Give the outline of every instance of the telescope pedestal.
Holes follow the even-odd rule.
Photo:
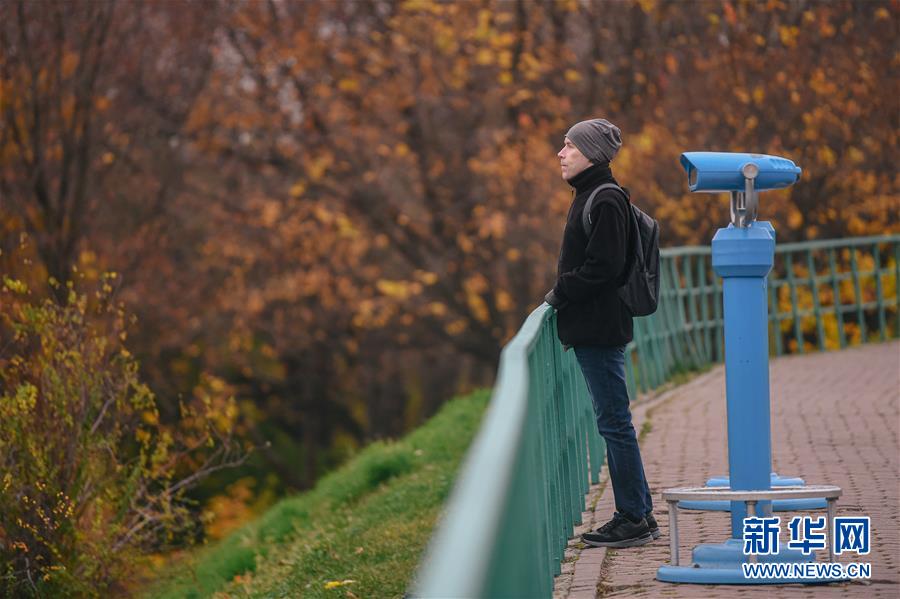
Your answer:
[[[720,228],[712,241],[712,264],[717,275],[723,277],[727,427],[729,478],[714,481],[736,492],[764,492],[785,483],[771,471],[771,437],[768,350],[767,276],[774,263],[775,233],[769,222],[752,222],[749,226]],[[679,566],[676,558],[671,565],[660,566],[656,579],[669,582],[724,584],[786,584],[792,580],[745,578],[741,565],[752,557],[743,554],[743,521],[747,514],[747,505],[742,501],[715,502],[731,512],[731,536],[721,544],[701,544],[693,549],[691,567]],[[784,548],[775,554],[756,556],[759,562],[806,562],[816,560],[814,555],[805,556],[801,551]],[[758,501],[753,515],[763,517],[772,516],[772,498]],[[689,500],[686,507],[703,506],[695,509],[708,509],[709,501]],[[678,501],[669,501],[670,522],[679,505]],[[677,530],[671,541],[677,557]],[[802,479],[787,479],[791,483],[803,483]],[[804,583],[817,582],[805,578]]]

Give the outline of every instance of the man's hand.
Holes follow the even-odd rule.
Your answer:
[[[556,294],[554,289],[551,289],[545,296],[544,301],[558,310],[565,306],[567,302],[565,301]]]

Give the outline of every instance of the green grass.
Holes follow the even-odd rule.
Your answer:
[[[148,597],[198,598],[220,593],[232,597],[348,597],[354,595],[358,597],[401,597],[409,585],[453,482],[458,466],[478,427],[491,392],[484,390],[448,402],[433,418],[398,442],[374,442],[338,470],[324,477],[312,491],[282,500],[256,521],[251,522],[218,543],[198,550],[185,563],[164,574],[160,581],[146,593]],[[328,581],[355,581],[335,588],[325,588]]]

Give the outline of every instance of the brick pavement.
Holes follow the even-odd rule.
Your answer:
[[[771,362],[773,470],[783,476],[802,476],[808,484],[834,484],[844,489],[837,505],[837,515],[869,515],[872,519],[872,553],[867,556],[840,556],[838,561],[867,561],[872,563],[872,581],[816,585],[778,585],[744,586],[669,584],[655,580],[656,569],[669,560],[668,512],[660,494],[664,488],[702,485],[710,476],[727,475],[726,408],[724,370],[721,366],[657,397],[633,404],[636,431],[649,426],[640,443],[662,536],[654,542],[641,548],[610,550],[583,547],[577,538],[570,541],[562,576],[556,577],[555,599],[589,599],[595,597],[740,597],[747,596],[900,598],[900,365],[900,342],[890,342],[831,352],[778,358]],[[679,510],[681,562],[690,562],[690,549],[702,542],[722,542],[731,534],[729,513]],[[576,533],[605,522],[613,512],[612,487],[605,484],[605,470],[600,484],[591,489],[583,524]],[[786,521],[804,512],[777,512],[782,518],[782,543],[787,543]],[[819,560],[827,559],[825,552],[819,552]]]

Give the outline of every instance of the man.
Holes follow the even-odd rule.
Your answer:
[[[631,417],[625,380],[624,351],[633,334],[631,315],[617,294],[617,288],[625,283],[634,258],[627,250],[633,243],[629,201],[615,189],[601,190],[594,199],[590,214],[592,225],[589,238],[581,221],[586,201],[596,188],[605,183],[616,183],[609,166],[622,144],[620,129],[605,119],[592,119],[575,124],[565,136],[565,144],[558,154],[563,178],[574,190],[574,198],[568,214],[558,266],[558,280],[544,300],[557,309],[558,336],[563,345],[573,347],[591,394],[599,433],[606,441],[608,466],[614,493],[616,512],[608,523],[596,530],[582,535],[582,540],[590,546],[629,547],[646,544],[659,536],[659,529],[652,515],[652,502]]]

